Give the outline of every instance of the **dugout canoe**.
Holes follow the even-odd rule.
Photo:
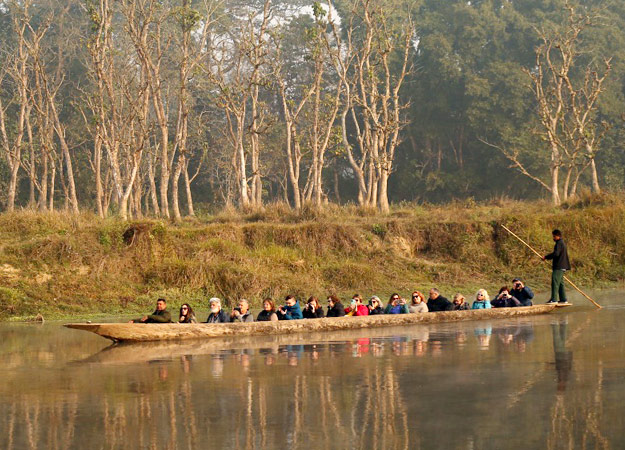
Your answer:
[[[102,323],[76,323],[64,324],[69,328],[92,332],[115,342],[139,342],[198,339],[213,339],[234,336],[248,336],[281,335],[327,331],[350,330],[405,325],[426,324],[517,317],[549,313],[556,308],[555,304],[547,304],[527,307],[486,309],[478,310],[438,312],[432,313],[391,315],[294,320],[288,321],[220,324],[180,324],[176,323],[166,324]]]

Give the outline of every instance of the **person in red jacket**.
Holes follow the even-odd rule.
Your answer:
[[[346,308],[345,311],[346,315],[351,316],[364,316],[369,315],[369,310],[366,306],[362,304],[362,298],[359,294],[355,294],[352,298],[350,305],[350,307]]]

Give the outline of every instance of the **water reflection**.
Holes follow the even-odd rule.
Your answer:
[[[162,343],[130,346],[118,345],[101,349],[103,342],[78,334],[24,334],[23,341],[42,348],[25,351],[19,360],[19,335],[12,334],[10,346],[0,353],[0,449],[77,448],[127,449],[264,448],[549,448],[623,447],[619,417],[625,410],[617,398],[624,392],[621,381],[625,371],[622,320],[620,316],[561,315],[541,318],[411,327],[316,335],[234,339],[217,342]],[[4,360],[12,361],[11,368],[1,367]]]

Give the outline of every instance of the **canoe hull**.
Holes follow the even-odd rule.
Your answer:
[[[65,327],[92,332],[116,342],[142,342],[172,340],[207,339],[234,336],[280,335],[324,331],[349,330],[404,325],[452,322],[506,318],[549,313],[555,309],[556,305],[548,304],[527,307],[441,312],[417,314],[383,315],[354,317],[293,320],[289,321],[219,324],[176,324],[90,323],[69,323]]]

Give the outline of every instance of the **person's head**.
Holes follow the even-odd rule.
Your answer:
[[[334,295],[330,295],[327,299],[328,303],[331,308],[335,306],[336,304],[340,303],[340,300]]]
[[[310,296],[307,301],[307,305],[308,305],[314,309],[318,309],[322,306],[320,306],[318,298],[314,296]]]
[[[440,295],[440,293],[438,289],[436,288],[432,288],[429,292],[429,298],[433,300],[437,299]]]
[[[221,309],[221,301],[218,297],[214,297],[209,300],[209,307],[212,313],[218,313]]]
[[[401,297],[400,297],[398,293],[394,293],[390,296],[389,301],[389,303],[394,306],[396,306],[399,302]]]
[[[263,309],[266,311],[270,312],[274,312],[275,310],[275,305],[272,299],[270,298],[265,298],[263,302]]]
[[[193,314],[193,311],[191,307],[188,303],[184,303],[180,308],[180,316],[189,316]]]
[[[464,303],[465,301],[465,297],[460,293],[456,293],[453,298],[453,303],[456,305],[460,305]]]
[[[514,278],[512,281],[513,287],[513,289],[521,289],[522,285],[522,280],[518,278]]]
[[[377,296],[375,295],[371,297],[369,302],[370,304],[374,309],[382,306],[380,298]]]
[[[490,301],[490,299],[486,290],[484,289],[479,289],[476,294],[476,300],[479,301]]]
[[[558,229],[554,229],[552,232],[552,236],[554,241],[560,240],[562,237],[562,232]]]
[[[156,308],[158,311],[162,311],[166,309],[166,300],[163,298],[159,298],[157,301]]]
[[[240,299],[238,305],[241,313],[244,314],[248,312],[249,310],[249,304],[248,300],[244,299]]]
[[[509,295],[509,290],[507,286],[504,286],[500,288],[498,295],[505,297],[508,297]]]
[[[292,295],[287,295],[285,298],[285,303],[286,305],[291,307],[295,305],[296,304],[296,300],[294,296]]]
[[[412,304],[418,304],[426,300],[424,296],[421,292],[417,291],[413,291],[415,292],[412,292],[411,297]]]
[[[359,294],[355,294],[352,298],[351,303],[353,305],[361,305],[362,303],[362,298]]]

